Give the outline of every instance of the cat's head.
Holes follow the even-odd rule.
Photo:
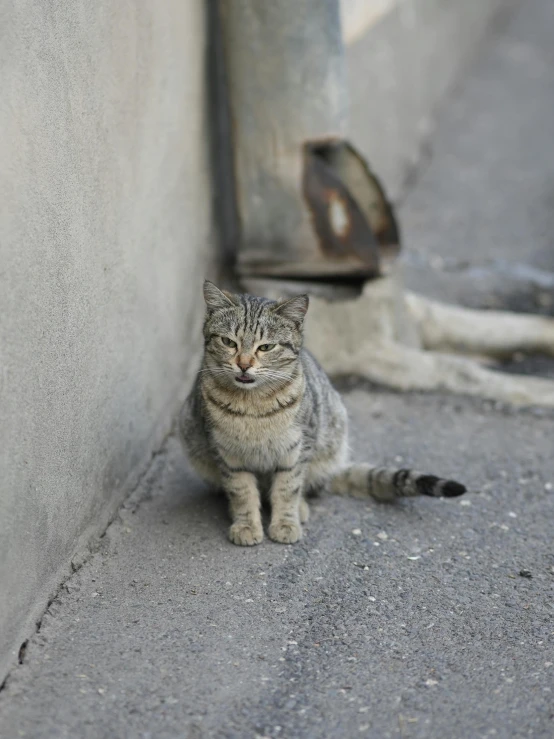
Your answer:
[[[208,280],[204,282],[204,293],[207,309],[204,326],[205,350],[205,370],[220,384],[240,390],[249,391],[259,388],[278,388],[294,376],[302,343],[303,321],[308,308],[309,299],[307,295],[301,295],[285,300],[274,301],[248,295],[237,295],[221,290]]]

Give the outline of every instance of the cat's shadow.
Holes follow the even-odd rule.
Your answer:
[[[172,495],[168,500],[164,511],[165,519],[171,527],[187,538],[202,536],[225,537],[229,524],[228,506],[227,501],[223,493],[205,484],[197,479],[191,480],[188,476],[180,479],[181,494],[177,497]]]
[[[181,452],[180,445],[175,439],[169,439],[165,456],[155,491],[151,498],[151,510],[158,522],[164,525],[169,533],[173,533],[181,539],[188,541],[200,537],[210,536],[215,539],[220,538],[226,539],[226,533],[229,523],[227,500],[223,493],[201,481],[188,465],[185,455]]]
[[[160,515],[164,521],[169,521],[185,535],[196,532],[199,526],[204,528],[205,532],[212,531],[227,534],[227,530],[231,523],[228,508],[228,501],[224,492],[202,481],[190,470],[183,465],[174,470],[164,487],[167,493],[160,502]],[[262,518],[265,527],[269,522],[271,510],[266,487],[262,485]],[[321,495],[314,495],[308,500],[313,501],[320,499]]]
[[[182,453],[170,448],[158,486],[158,494],[154,495],[156,518],[179,540],[189,542],[209,540],[223,542],[232,547],[227,536],[230,523],[227,498],[223,492],[201,481],[191,469]],[[339,517],[348,519],[352,514],[358,515],[361,508],[371,504],[375,518],[374,525],[394,518],[399,527],[423,520],[425,514],[416,501],[409,500],[391,504],[385,504],[374,501],[356,501],[322,492],[308,498],[311,511],[311,523],[309,528],[319,528],[315,522],[323,515],[322,523],[325,527],[330,525],[328,514],[334,510]],[[262,513],[265,529],[269,521],[269,508],[266,495],[262,495],[263,506]],[[339,514],[337,506],[342,510]]]

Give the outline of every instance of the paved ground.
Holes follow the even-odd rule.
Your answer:
[[[172,436],[90,560],[65,584],[0,695],[0,737],[106,739],[249,738],[388,737],[432,739],[554,737],[554,412],[513,412],[488,403],[435,395],[398,395],[343,381],[341,385],[351,414],[355,457],[426,468],[467,481],[473,491],[459,501],[416,500],[395,507],[327,497],[317,501],[303,542],[291,548],[267,542],[254,549],[239,549],[227,543],[225,505],[190,476],[177,441]],[[407,279],[438,293],[456,288],[461,301],[478,302],[487,292],[472,291],[471,268],[491,267],[495,284],[502,283],[495,260],[503,258],[510,267],[527,261],[548,277],[554,266],[552,219],[554,154],[554,8],[550,0],[528,0],[505,33],[483,55],[443,118],[433,158],[403,206],[403,220],[414,255],[407,262]],[[502,284],[496,299],[531,306],[543,289],[525,280],[513,294]]]
[[[327,497],[317,502],[304,541],[292,548],[266,542],[256,549],[239,549],[227,543],[225,506],[190,477],[174,438],[157,458],[135,500],[131,501],[103,540],[100,551],[68,583],[9,682],[1,715],[2,737],[95,738],[264,737],[551,737],[554,730],[554,553],[551,516],[554,510],[553,418],[502,412],[481,404],[431,396],[402,396],[356,389],[346,396],[356,432],[354,447],[358,457],[414,464],[424,462],[429,468],[464,479],[477,491],[458,502],[420,500],[393,507]]]

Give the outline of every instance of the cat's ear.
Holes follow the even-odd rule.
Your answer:
[[[309,303],[309,297],[306,293],[289,299],[285,299],[279,300],[274,310],[274,312],[294,322],[298,329],[301,327],[308,309]]]
[[[232,294],[225,291],[220,290],[215,284],[208,280],[204,281],[203,289],[204,299],[209,310],[216,310],[222,308],[227,308],[236,305]]]

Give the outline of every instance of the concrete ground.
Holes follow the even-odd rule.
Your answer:
[[[239,549],[226,542],[227,517],[223,501],[192,478],[176,439],[171,436],[93,554],[63,586],[0,694],[1,738],[247,738],[388,737],[434,739],[545,737],[554,736],[554,412],[513,411],[485,402],[435,395],[399,395],[344,380],[340,383],[351,415],[355,458],[423,468],[466,481],[472,491],[460,500],[414,500],[393,507],[325,496],[316,502],[303,541],[289,548],[266,541],[255,549]],[[546,278],[554,271],[553,215],[554,125],[554,8],[550,0],[528,0],[484,51],[442,115],[431,160],[410,192],[401,212],[407,242],[406,277],[409,284],[478,305],[490,294],[474,273],[486,268],[497,302],[548,309],[549,290],[537,287],[536,275]],[[520,263],[536,268],[532,281],[517,276]]]

